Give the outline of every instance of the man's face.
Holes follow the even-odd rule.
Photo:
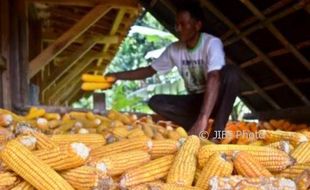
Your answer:
[[[177,13],[176,19],[176,23],[175,28],[179,38],[181,42],[187,43],[193,39],[199,33],[201,26],[201,25],[200,21],[198,21],[191,17],[190,13],[185,11],[180,11],[182,12]]]

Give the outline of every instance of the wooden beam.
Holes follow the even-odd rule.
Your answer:
[[[241,68],[245,68],[260,62],[262,61],[262,58],[260,57],[256,57],[252,59],[242,63],[239,65]],[[290,51],[285,48],[281,49],[279,49],[268,53],[267,56],[271,58],[273,57],[280,56],[286,54],[290,53],[288,52]],[[306,40],[308,41],[302,42],[300,43],[295,45],[295,46],[297,49],[301,49],[306,48],[310,46],[310,40]]]
[[[117,8],[136,9],[138,6],[138,2],[135,0],[27,0],[28,2],[33,3],[43,3],[59,5],[66,6],[75,6],[92,7],[96,6],[100,4],[112,5],[113,8]]]
[[[117,14],[111,29],[110,31],[110,35],[115,35],[115,34],[117,31],[124,16],[126,12],[124,9],[120,9]],[[109,48],[110,44],[107,44],[103,47],[102,52],[103,53],[105,53]],[[102,63],[103,59],[98,59],[97,64],[98,65],[100,65]]]
[[[298,107],[285,109],[272,111],[260,112],[249,114],[247,114],[243,117],[246,119],[258,119],[262,121],[268,121],[272,119],[284,119],[294,123],[303,123],[310,124],[310,106],[305,106],[301,107]]]
[[[305,56],[304,56],[287,40],[275,26],[271,23],[269,23],[263,22],[263,25],[280,41],[284,47],[290,51],[309,71],[310,69],[310,63]],[[259,18],[259,20],[264,21],[266,20],[266,18],[261,12],[261,11],[256,8],[249,0],[240,0],[251,12]]]
[[[271,59],[266,56],[257,46],[246,37],[241,37],[242,41],[255,53],[259,56],[263,58],[262,59],[267,66],[283,81],[289,86],[289,87],[306,105],[310,105],[310,102],[306,96],[282,73],[282,71],[275,66]],[[230,20],[209,1],[202,1],[203,5],[204,5],[215,15],[230,28],[234,30],[236,34],[240,34],[240,31]]]
[[[256,90],[259,95],[275,109],[281,109],[281,108],[267,93],[257,85],[253,79],[240,69],[240,73],[242,78],[254,89]],[[227,58],[228,63],[237,65],[236,64],[234,61],[229,58]],[[253,111],[255,111],[254,109]]]
[[[61,36],[52,44],[34,59],[30,62],[29,74],[28,79],[30,79],[46,65],[55,57],[60,53],[74,41],[80,36],[97,21],[103,16],[111,9],[111,5],[107,5],[103,4],[105,5],[98,5],[95,7],[77,23],[71,28]]]
[[[267,23],[271,23],[274,22],[291,14],[292,14],[305,7],[304,2],[304,0],[302,0],[284,10],[275,15],[270,17],[263,22]],[[224,46],[227,46],[232,44],[247,36],[256,31],[264,27],[262,22],[252,26],[245,30],[241,31],[233,36],[227,39],[223,40],[224,42]]]
[[[83,90],[82,92],[80,87],[81,86],[77,87],[78,88],[74,89],[73,90],[64,100],[60,102],[61,105],[65,105],[68,106],[72,103],[70,103],[72,100],[73,99],[78,95],[76,94],[83,93]]]
[[[91,53],[87,55],[86,54],[85,58],[76,64],[74,68],[70,71],[70,73],[65,76],[54,86],[47,91],[46,96],[49,100],[53,99],[59,95],[59,93],[61,90],[66,88],[69,81],[71,81],[78,76],[80,76],[82,71],[88,66],[95,60],[103,56],[101,55],[103,54],[99,53],[93,54]],[[112,59],[113,58],[108,55],[105,55],[108,60]]]
[[[261,88],[265,91],[271,90],[282,87],[286,85],[285,83],[279,83],[271,85]],[[296,85],[297,84],[307,83],[310,83],[310,78],[305,78],[307,79],[300,79],[291,81]],[[246,96],[249,95],[257,94],[259,92],[256,90],[252,90],[254,91],[246,91],[242,92],[242,95]]]
[[[68,87],[59,94],[60,95],[56,97],[53,101],[53,105],[59,105],[63,103],[71,94],[74,91],[81,88],[82,81],[79,79],[75,81],[74,80],[70,83],[69,83]]]

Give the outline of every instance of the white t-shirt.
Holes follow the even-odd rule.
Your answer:
[[[151,65],[158,73],[163,74],[168,72],[175,66],[177,67],[180,74],[184,80],[186,89],[190,93],[200,93],[204,92],[205,88],[207,73],[216,70],[220,70],[225,64],[225,55],[223,49],[223,45],[220,39],[209,34],[205,33],[201,33],[199,41],[194,49],[187,49],[184,43],[179,42],[175,42],[168,46],[166,50],[162,53],[160,57],[153,61]]]

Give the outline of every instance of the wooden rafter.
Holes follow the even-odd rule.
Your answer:
[[[67,88],[60,93],[59,96],[58,96],[53,100],[53,104],[55,105],[59,105],[70,96],[72,92],[76,90],[81,88],[81,84],[82,84],[81,80],[73,80],[70,84],[69,82],[68,88]]]
[[[247,37],[243,36],[241,39],[251,50],[259,56],[261,57],[264,62],[280,79],[286,83],[289,87],[306,105],[310,105],[310,102],[306,96],[288,79],[274,64],[271,59],[266,56],[254,43],[250,41]],[[236,34],[240,34],[240,31],[230,20],[209,1],[202,1],[203,5],[205,6],[215,15],[230,28],[234,30]]]
[[[282,82],[283,83],[279,83],[267,86],[262,88],[265,91],[271,90],[285,86],[286,84]],[[310,85],[310,78],[305,78],[307,79],[300,79],[291,81],[295,84],[300,84],[309,83]],[[251,95],[256,94],[259,92],[256,90],[252,90],[254,91],[246,91],[242,92],[242,95]]]
[[[265,15],[271,14],[279,10],[285,6],[295,0],[282,0],[280,1],[279,1],[269,7],[261,12]],[[252,16],[236,26],[240,29],[247,27],[252,24],[256,22],[259,19],[255,16]],[[221,36],[221,39],[225,40],[226,39],[236,33],[232,30],[228,30],[225,34]]]
[[[240,71],[241,77],[254,89],[256,90],[259,95],[275,109],[279,109],[281,108],[267,93],[257,85],[253,79],[244,72],[241,69]],[[235,64],[236,66],[236,63],[232,60],[228,58],[227,57],[227,61],[231,64]],[[253,111],[255,111],[254,109]]]
[[[28,79],[32,78],[39,71],[67,47],[80,36],[90,27],[98,20],[103,16],[111,9],[111,5],[98,5],[95,7],[77,23],[71,28],[61,36],[52,44],[47,48],[40,54],[30,62],[30,65]]]
[[[49,102],[53,102],[51,101],[60,94],[61,90],[65,89],[69,82],[73,80],[77,77],[81,76],[83,70],[88,66],[95,60],[102,57],[102,54],[97,52],[94,55],[92,52],[89,54],[87,54],[83,60],[77,63],[73,69],[65,76],[54,86],[47,91],[46,96],[49,100]],[[109,53],[103,56],[108,60],[112,59],[112,58]]]
[[[310,62],[286,39],[281,33],[272,23],[268,23],[264,22],[266,19],[266,17],[262,14],[260,10],[259,10],[248,0],[240,0],[252,13],[262,21],[264,26],[281,42],[283,46],[291,52],[309,71],[310,69]]]
[[[274,57],[284,55],[284,54],[288,54],[290,52],[285,48],[281,49],[279,49],[268,53],[267,56],[271,58]],[[242,68],[248,67],[257,63],[261,62],[262,60],[262,58],[260,57],[256,57],[252,59],[244,62],[239,65]],[[301,49],[306,48],[310,46],[310,40],[307,40],[307,41],[299,43],[296,45],[295,46],[297,49]]]
[[[270,17],[263,22],[267,23],[271,23],[274,22],[291,14],[294,13],[299,10],[304,8],[305,6],[303,2],[305,2],[302,0],[286,9],[273,16]],[[242,38],[247,36],[256,31],[264,27],[262,22],[252,26],[245,30],[241,31],[239,31],[239,33],[229,38],[224,40],[224,45],[227,46],[234,43],[238,41]]]

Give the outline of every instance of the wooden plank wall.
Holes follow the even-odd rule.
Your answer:
[[[28,35],[27,16],[27,12],[25,0],[1,0],[0,3],[1,37],[1,55],[6,62],[6,70],[3,71],[1,75],[1,81],[2,85],[1,92],[2,96],[0,102],[1,100],[2,107],[16,111],[22,107],[27,104],[27,94],[28,90],[27,88],[27,84],[28,56]]]

